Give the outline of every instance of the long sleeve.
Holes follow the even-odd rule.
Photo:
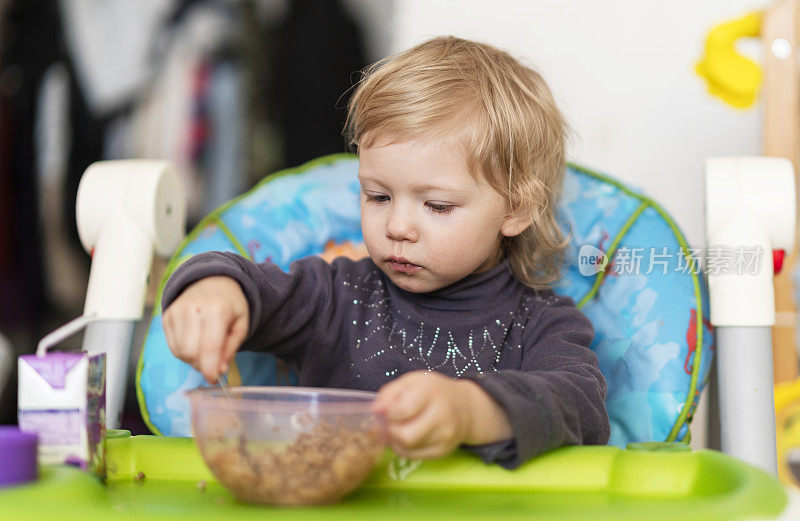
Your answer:
[[[249,303],[250,316],[249,333],[243,344],[243,349],[268,351],[300,366],[309,354],[308,347],[315,346],[313,355],[318,363],[329,355],[341,327],[333,318],[336,312],[333,281],[337,265],[345,260],[335,262],[333,266],[316,257],[307,257],[292,263],[288,274],[271,262],[256,264],[236,254],[224,252],[210,252],[194,256],[178,268],[165,287],[162,298],[162,308],[166,309],[187,286],[200,279],[221,274],[235,279],[240,285]]]
[[[568,297],[556,297],[550,292],[534,292],[518,283],[505,262],[488,271],[468,276],[452,286],[426,294],[414,294],[398,290],[369,259],[356,262],[338,258],[331,266],[317,258],[304,258],[292,264],[288,275],[272,263],[255,264],[230,253],[199,254],[182,265],[167,283],[162,300],[164,309],[192,282],[211,275],[228,275],[239,282],[249,303],[252,318],[245,348],[272,352],[300,370],[300,385],[376,390],[400,374],[413,370],[434,370],[452,377],[471,378],[507,413],[514,437],[505,442],[465,447],[489,462],[512,468],[543,452],[567,444],[606,444],[610,430],[605,406],[606,386],[595,355],[589,348],[594,332],[591,324]],[[469,374],[473,368],[483,368],[482,374]]]
[[[581,444],[606,444],[610,433],[608,416],[605,408],[606,388],[605,380],[599,370],[596,356],[589,348],[594,332],[591,324],[568,297],[554,297],[539,313],[532,316],[525,329],[522,364],[519,369],[506,369],[468,377],[474,381],[504,409],[511,424],[514,437],[511,441],[465,448],[477,453],[486,461],[513,468],[533,457],[559,446]]]

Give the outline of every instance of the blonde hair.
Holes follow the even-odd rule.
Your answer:
[[[488,45],[449,36],[433,39],[377,62],[365,70],[349,102],[345,133],[350,143],[357,147],[370,147],[379,139],[389,138],[397,142],[421,136],[451,136],[455,125],[459,130],[469,172],[477,179],[479,175],[507,200],[510,214],[525,216],[532,222],[519,236],[504,237],[502,243],[516,277],[527,285],[536,288],[546,287],[559,277],[564,261],[564,251],[568,243],[558,225],[555,212],[564,176],[567,125],[542,77],[505,52]]]

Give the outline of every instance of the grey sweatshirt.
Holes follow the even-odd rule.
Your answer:
[[[166,309],[188,285],[206,276],[225,275],[239,281],[250,306],[250,328],[242,349],[270,352],[298,371],[300,385],[377,391],[384,383],[412,370],[436,371],[454,378],[467,378],[477,383],[506,413],[514,432],[511,441],[464,447],[486,460],[511,469],[539,454],[560,446],[579,444],[606,444],[609,437],[609,421],[605,407],[606,385],[593,352],[588,347],[593,339],[593,326],[568,297],[554,295],[551,290],[533,290],[515,279],[506,260],[489,271],[469,276],[445,288],[424,294],[408,292],[394,285],[369,258],[357,262],[342,257],[329,264],[316,256],[293,261],[288,274],[271,262],[257,264],[232,253],[209,252],[191,257],[171,276],[163,292],[162,309]]]

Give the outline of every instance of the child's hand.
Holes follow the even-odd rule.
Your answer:
[[[512,438],[512,429],[505,413],[494,400],[472,381],[452,379],[436,372],[412,371],[381,387],[372,409],[385,418],[392,446],[398,455],[411,458],[435,458],[447,455],[461,444],[485,444]]]
[[[456,448],[466,438],[471,418],[469,409],[460,390],[463,383],[440,374],[416,371],[405,374],[380,388],[372,410],[384,417],[392,446],[398,455],[411,458],[434,458],[446,455]]]
[[[202,373],[210,383],[216,383],[220,374],[226,372],[230,360],[234,355],[247,335],[249,323],[249,308],[247,300],[240,286],[234,279],[223,276],[214,276],[199,280],[186,288],[163,313],[163,325],[168,345],[176,357],[189,364]]]

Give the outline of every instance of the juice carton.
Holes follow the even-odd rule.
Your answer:
[[[48,352],[42,355],[24,355],[19,358],[18,422],[21,430],[36,433],[39,438],[39,464],[73,464],[91,472],[102,479],[105,479],[105,447],[106,359],[104,353],[66,352]]]

